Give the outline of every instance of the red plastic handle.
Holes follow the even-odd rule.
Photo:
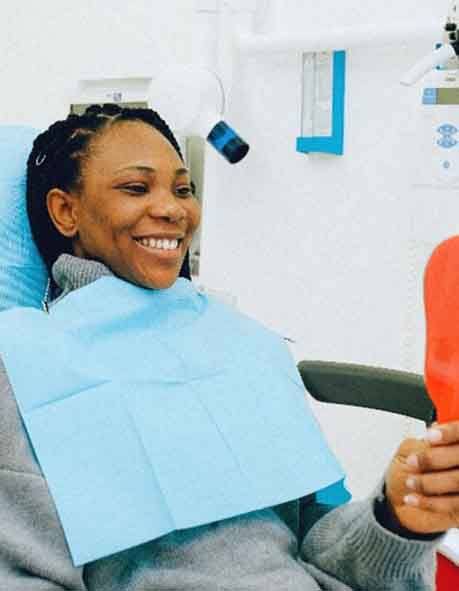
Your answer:
[[[436,408],[438,421],[442,423],[454,420],[459,420],[459,236],[454,236],[441,243],[433,252],[426,266],[424,278],[424,297],[426,328],[425,381],[427,390]]]

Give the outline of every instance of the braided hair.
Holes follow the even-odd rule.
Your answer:
[[[72,239],[62,235],[54,225],[49,215],[46,200],[48,192],[55,187],[65,191],[82,189],[82,163],[88,158],[91,141],[109,127],[121,121],[141,121],[151,126],[159,132],[172,144],[182,161],[184,161],[180,148],[170,128],[157,112],[144,108],[123,108],[115,104],[90,105],[82,115],[71,114],[64,120],[57,121],[35,139],[32,150],[27,161],[26,194],[27,212],[33,238],[51,276],[51,266],[62,253],[73,254]],[[179,275],[190,279],[189,256],[187,252]]]

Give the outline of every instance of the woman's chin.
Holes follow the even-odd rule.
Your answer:
[[[107,261],[107,266],[119,277],[133,284],[149,289],[166,289],[172,286],[176,281],[179,276],[183,261],[181,260],[175,261],[174,264],[153,264],[149,260],[145,265],[145,261],[129,260],[124,260],[122,265],[109,264],[112,261]]]
[[[155,274],[151,276],[139,277],[134,278],[133,282],[142,287],[149,289],[166,289],[172,286],[176,281],[179,275],[179,271],[172,273],[171,272],[165,273],[161,273]]]

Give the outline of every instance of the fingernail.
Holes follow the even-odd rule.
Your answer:
[[[406,495],[404,498],[404,503],[413,506],[417,506],[419,505],[419,501],[416,495],[413,495],[409,494],[411,495]]]
[[[426,439],[431,442],[436,443],[441,441],[443,437],[443,434],[441,430],[437,429],[429,429],[426,434]]]
[[[409,477],[406,481],[406,486],[411,489],[415,489],[416,487],[416,479],[412,477]]]
[[[406,462],[408,465],[414,468],[418,468],[419,466],[418,459],[416,455],[414,454],[412,454],[407,457]]]

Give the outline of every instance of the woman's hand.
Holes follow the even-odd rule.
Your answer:
[[[434,424],[429,430],[425,440],[407,439],[400,446],[391,464],[386,477],[386,495],[393,511],[402,527],[419,534],[439,533],[453,527],[459,527],[459,420],[440,425]]]

